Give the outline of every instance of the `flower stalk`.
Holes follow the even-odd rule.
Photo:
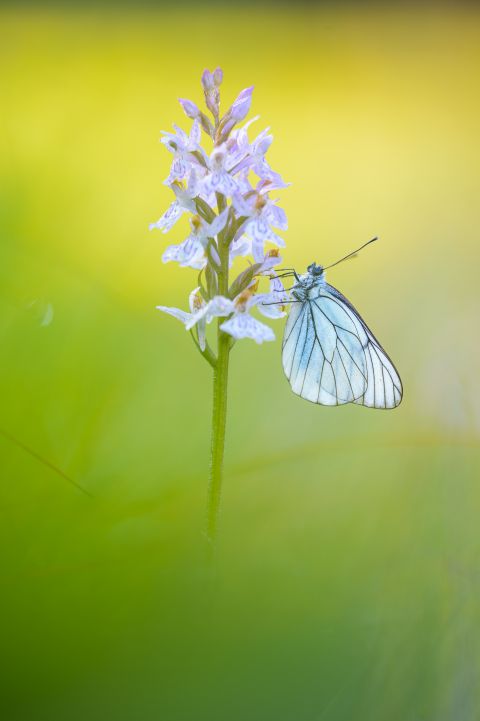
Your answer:
[[[180,320],[191,334],[197,348],[213,370],[213,396],[210,475],[207,504],[207,535],[212,551],[216,541],[221,494],[227,413],[228,374],[230,353],[236,340],[250,338],[259,344],[275,339],[272,329],[251,315],[254,309],[270,319],[283,317],[289,296],[273,269],[282,262],[278,249],[285,243],[275,230],[287,230],[286,214],[270,196],[270,192],[287,187],[279,174],[272,170],[264,157],[274,138],[265,129],[250,143],[248,129],[253,120],[240,127],[250,109],[253,87],[243,90],[224,115],[220,114],[220,90],[224,73],[218,68],[213,73],[204,70],[202,82],[207,109],[213,117],[213,122],[192,100],[180,99],[184,112],[193,122],[189,133],[174,125],[175,133],[163,133],[162,142],[174,157],[166,183],[174,193],[175,199],[158,221],[149,226],[168,233],[184,214],[190,215],[190,233],[182,243],[168,246],[163,255],[163,262],[176,262],[182,267],[190,267],[199,271],[198,285],[189,295],[190,312],[166,306],[156,306],[162,311]],[[208,342],[207,331],[212,320],[216,320],[216,351]],[[230,285],[230,272],[243,258],[248,261]],[[201,144],[202,132],[210,139],[211,151],[207,152]],[[270,285],[267,291],[259,289],[262,279]],[[267,250],[266,243],[277,247]]]
[[[218,518],[220,506],[226,429],[229,359],[231,336],[221,330],[222,318],[217,318],[217,355],[213,378],[213,396],[211,442],[211,456],[210,475],[207,499],[207,537],[211,550],[215,547],[217,534]],[[219,236],[218,243],[218,254],[220,263],[217,275],[219,295],[227,297],[229,284],[229,240]],[[219,214],[226,208],[226,201],[223,195],[217,193],[217,205]]]
[[[210,476],[207,499],[207,538],[212,549],[215,547],[217,532],[223,474],[223,468],[226,428],[228,380],[230,345],[230,337],[219,328],[222,321],[218,320],[218,355],[213,380],[213,399],[211,441],[211,455]]]

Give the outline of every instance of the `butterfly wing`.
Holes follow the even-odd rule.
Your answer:
[[[312,402],[327,405],[336,405],[352,402],[364,395],[367,387],[367,368],[365,355],[354,324],[336,302],[325,297],[314,301],[308,300],[301,304],[294,304],[288,318],[284,336],[282,356],[284,370],[294,393]]]
[[[402,392],[400,379],[392,363],[357,312],[347,299],[333,287],[325,283],[317,298],[293,305],[286,324],[282,352],[282,358],[284,370],[294,392],[309,401],[325,405],[337,405],[353,402],[376,408],[392,408],[400,403]]]
[[[403,395],[402,383],[398,372],[390,358],[352,304],[342,293],[332,286],[325,284],[325,292],[348,312],[357,330],[358,336],[364,349],[367,371],[367,387],[364,394],[353,402],[370,407],[384,409],[396,408],[400,403]]]

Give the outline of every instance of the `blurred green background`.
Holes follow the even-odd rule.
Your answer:
[[[480,713],[479,462],[480,402],[478,325],[480,12],[474,6],[341,4],[328,5],[150,6],[3,6],[0,12],[0,377],[2,705],[6,721],[246,721],[477,721]],[[309,261],[331,262],[378,233],[382,241],[329,273],[329,280],[353,300],[394,359],[404,380],[405,400],[395,412],[315,407],[292,395],[279,363],[283,321],[275,322],[277,342],[260,347],[248,341],[237,344],[232,358],[226,468],[217,572],[212,575],[203,565],[205,500],[209,449],[211,372],[179,324],[155,310],[157,304],[185,306],[196,273],[160,262],[166,238],[147,229],[171,200],[163,181],[171,159],[158,142],[159,130],[187,124],[176,97],[200,100],[200,73],[219,64],[225,69],[224,108],[244,86],[255,84],[253,110],[276,135],[270,162],[293,185],[281,195],[290,220],[284,263],[302,269]],[[92,495],[86,495],[32,453],[53,464]],[[180,242],[187,226],[180,222],[167,241]]]

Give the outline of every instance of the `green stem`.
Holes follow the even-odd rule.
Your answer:
[[[219,329],[225,318],[219,318],[217,324],[217,355],[213,380],[213,400],[211,454],[210,481],[208,489],[207,510],[207,537],[210,544],[210,551],[214,551],[217,535],[223,473],[223,466],[226,426],[229,356],[231,348],[231,337]],[[218,235],[218,252],[220,260],[220,267],[218,271],[218,290],[220,295],[228,297],[229,277],[229,251],[228,244],[222,233]],[[225,198],[217,193],[218,209],[220,213],[225,206]]]
[[[212,428],[210,481],[208,491],[207,516],[207,537],[213,551],[216,542],[222,483],[226,424],[228,375],[230,344],[228,335],[218,329],[218,349],[216,366],[214,370]]]

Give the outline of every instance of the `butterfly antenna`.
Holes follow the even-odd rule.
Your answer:
[[[370,244],[378,240],[378,236],[375,236],[360,247],[343,257],[339,260],[324,268],[326,270],[333,267],[346,260],[354,257],[364,248]]]

